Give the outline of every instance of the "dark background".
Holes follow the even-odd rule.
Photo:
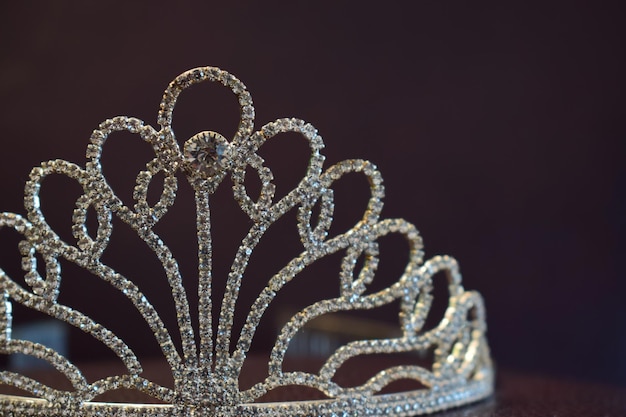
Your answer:
[[[91,132],[101,121],[119,114],[137,117],[154,126],[162,91],[176,75],[195,66],[214,65],[232,72],[247,85],[255,102],[257,127],[279,117],[296,116],[315,124],[326,142],[327,166],[349,157],[375,161],[384,176],[387,194],[383,217],[403,217],[415,224],[424,238],[427,257],[445,252],[459,259],[466,287],[480,290],[487,302],[490,345],[499,367],[626,384],[626,312],[623,255],[626,248],[626,189],[624,105],[624,28],[620,2],[495,1],[345,2],[196,3],[66,2],[3,2],[0,6],[0,210],[23,213],[23,184],[31,168],[46,159],[61,158],[84,165],[84,150]],[[233,135],[237,120],[236,102],[225,90],[201,87],[182,96],[173,124],[181,142],[200,130],[210,129]],[[121,225],[112,238],[106,259],[139,284],[167,312],[167,289],[156,284],[157,265]],[[106,286],[65,264],[61,300],[105,322],[126,319],[123,306],[106,298]],[[186,280],[193,287],[193,214],[189,189],[181,184],[181,195],[160,230],[181,261]],[[128,138],[106,144],[105,171],[121,196],[130,201],[132,181],[124,185],[123,176],[132,177],[147,159],[147,148]],[[42,191],[44,214],[68,237],[72,206],[78,194],[76,185],[51,177]],[[245,220],[230,201],[214,205],[215,233],[231,237],[234,243],[216,244],[216,276],[223,276],[233,251]],[[268,145],[263,152],[277,177],[301,174],[307,157],[304,144],[284,139]],[[366,186],[356,178],[356,182],[337,185],[337,223],[354,223],[364,208]],[[291,258],[292,243],[278,227],[274,244],[257,255],[258,270],[271,272]],[[15,235],[1,233],[0,264],[8,272],[20,270]],[[336,285],[336,272],[322,272],[330,283],[292,290],[287,302],[303,302]],[[400,266],[387,268],[389,283],[403,267],[404,246],[392,239],[382,250],[381,263],[397,261]],[[141,342],[148,337],[129,321],[118,333],[141,353],[152,355],[157,348]],[[70,351],[78,361],[102,356],[102,349],[74,335]],[[37,317],[19,307],[14,317],[17,322]],[[279,194],[295,184],[295,180],[278,182]],[[221,187],[218,197],[228,200],[227,187]],[[380,315],[393,321],[391,311]]]

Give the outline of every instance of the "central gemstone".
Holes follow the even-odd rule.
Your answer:
[[[227,158],[229,144],[223,136],[215,132],[208,131],[199,133],[195,135],[186,142],[184,148],[184,156],[188,171],[192,174],[198,174],[206,179],[218,175],[224,171]]]

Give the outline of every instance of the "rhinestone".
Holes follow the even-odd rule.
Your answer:
[[[227,167],[229,144],[223,136],[215,132],[201,132],[188,140],[184,146],[184,154],[187,171],[192,175],[196,174],[204,178],[210,178],[221,174]]]

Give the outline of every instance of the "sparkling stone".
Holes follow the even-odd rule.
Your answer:
[[[186,142],[184,148],[184,155],[188,172],[192,175],[199,175],[203,178],[209,178],[214,177],[220,174],[226,169],[229,153],[229,145],[225,138],[218,133],[209,131],[200,133],[195,135]]]

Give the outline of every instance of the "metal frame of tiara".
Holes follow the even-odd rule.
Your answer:
[[[456,261],[444,255],[423,262],[422,239],[413,225],[401,219],[379,219],[384,193],[381,176],[374,164],[363,160],[347,160],[323,170],[322,140],[313,126],[298,119],[278,119],[253,132],[254,110],[249,92],[237,78],[219,68],[205,67],[184,72],[168,85],[161,102],[157,130],[135,118],[119,117],[104,121],[91,135],[85,168],[63,160],[48,161],[33,169],[25,188],[26,218],[12,213],[0,213],[0,227],[11,227],[24,236],[19,246],[27,289],[0,270],[0,353],[22,353],[46,360],[71,381],[74,391],[59,391],[14,372],[0,371],[0,382],[28,391],[36,398],[0,395],[3,415],[72,416],[260,416],[412,415],[428,413],[476,401],[493,393],[493,370],[485,334],[485,311],[479,293],[464,290]],[[149,325],[173,373],[174,388],[164,387],[142,378],[142,365],[129,347],[109,330],[78,311],[57,302],[61,277],[59,259],[70,261],[102,279],[127,296]],[[309,264],[336,251],[345,253],[338,281],[341,296],[312,304],[293,316],[281,330],[269,357],[269,377],[247,390],[239,391],[238,377],[261,316],[279,291]],[[332,312],[375,308],[400,299],[399,324],[402,333],[399,338],[353,341],[334,352],[317,374],[283,371],[283,360],[291,339],[310,319]],[[89,383],[74,364],[44,345],[11,338],[11,302],[19,303],[75,326],[108,346],[123,362],[129,373]],[[103,263],[101,257],[111,235],[113,215],[130,225],[161,261],[172,293],[182,345],[179,352],[158,314],[134,282]],[[303,251],[272,277],[254,302],[239,336],[232,333],[235,304],[251,253],[269,227],[286,212],[295,208]],[[181,151],[171,125],[174,106],[182,90],[204,81],[218,82],[231,89],[237,97],[242,112],[238,129],[231,141],[212,131],[201,132],[186,141]],[[199,266],[198,270],[199,326],[196,337],[178,263],[153,228],[175,201],[179,171],[184,172],[195,193]],[[209,198],[227,174],[232,178],[234,198],[253,224],[239,247],[228,276],[218,323],[212,323],[212,243]],[[111,133],[126,130],[150,144],[156,155],[136,177],[133,208],[125,205],[106,182],[101,165],[102,148]],[[308,143],[312,155],[305,175],[296,187],[278,201],[274,201],[273,174],[256,151],[266,142],[281,132],[299,132]],[[63,241],[49,226],[39,206],[39,192],[43,179],[54,172],[77,180],[84,192],[77,201],[73,217],[74,245]],[[431,370],[415,365],[396,366],[376,374],[360,387],[341,387],[332,378],[346,360],[359,355],[419,351],[434,348],[434,362]],[[368,179],[372,193],[365,214],[349,231],[331,238],[327,236],[334,210],[332,183],[350,171],[360,173]],[[380,292],[365,292],[374,279],[378,263],[378,238],[393,233],[404,235],[410,246],[409,262],[399,280]],[[447,277],[450,299],[443,319],[436,327],[424,332],[423,326],[432,301],[432,278],[440,271]],[[268,391],[286,385],[308,386],[323,392],[329,399],[272,403],[253,402]],[[93,401],[98,395],[122,387],[141,391],[167,404],[104,403]],[[398,379],[415,379],[427,388],[390,394],[379,394],[381,389]],[[247,168],[256,171],[262,183],[259,199],[252,201],[243,182]],[[162,195],[154,206],[148,205],[147,192],[150,181],[158,172],[165,176]],[[96,236],[90,236],[85,223],[89,207],[97,212],[98,228]],[[311,226],[312,209],[317,203],[321,207],[316,227]],[[36,253],[45,261],[45,278],[38,273]],[[364,265],[355,277],[357,258],[364,258]],[[234,352],[229,349],[231,337],[238,337]],[[212,336],[215,325],[218,329],[215,341]]]

